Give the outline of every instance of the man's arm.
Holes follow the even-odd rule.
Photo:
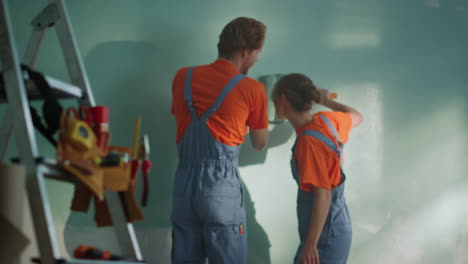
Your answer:
[[[249,132],[251,140],[251,146],[257,150],[263,150],[267,145],[269,135],[268,126],[268,116],[267,109],[268,103],[264,86],[258,82],[257,86],[253,90],[252,97],[250,106],[251,110],[247,123],[249,127]],[[252,127],[258,128],[253,130]]]
[[[319,258],[317,249],[317,245],[327,217],[329,211],[331,196],[331,190],[323,188],[316,188],[315,195],[314,205],[312,211],[312,216],[309,227],[309,231],[307,237],[305,245],[301,254],[301,263],[319,263]]]
[[[352,118],[352,128],[356,127],[361,124],[363,119],[362,114],[355,109],[346,105],[337,102],[330,98],[330,95],[328,90],[324,89],[320,89],[321,96],[321,100],[320,104],[324,106],[329,108],[334,111],[350,113]]]
[[[262,150],[266,147],[268,140],[268,128],[263,128],[265,129],[250,129],[250,131],[251,143],[254,148],[258,150]]]

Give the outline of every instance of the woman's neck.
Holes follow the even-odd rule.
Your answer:
[[[295,129],[296,130],[311,122],[313,119],[312,115],[308,112],[303,112],[299,113],[295,112],[293,113],[291,113],[287,118]]]

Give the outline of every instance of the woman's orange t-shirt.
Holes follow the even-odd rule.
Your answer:
[[[304,135],[299,138],[296,144],[294,155],[298,168],[300,180],[299,185],[302,190],[310,192],[314,192],[314,187],[331,189],[339,185],[341,182],[340,161],[336,153],[321,141],[313,137]],[[313,121],[297,130],[295,134],[299,135],[305,130],[309,129],[318,131],[330,139],[337,144],[332,132],[328,127],[326,123],[319,115],[323,115],[329,119],[337,131],[339,139],[343,144],[347,142],[352,125],[352,121],[351,114],[342,112],[330,112],[320,112],[313,115]]]

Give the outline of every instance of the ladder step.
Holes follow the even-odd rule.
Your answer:
[[[83,98],[83,91],[78,87],[70,84],[48,76],[43,76],[49,84],[57,98]],[[25,80],[25,87],[27,91],[29,100],[38,100],[43,99],[39,91],[32,80]],[[7,103],[5,88],[0,82],[0,103]]]
[[[64,82],[49,76],[45,76],[46,81],[48,82],[52,89],[56,90],[57,91],[59,96],[61,95],[67,97],[71,97],[80,98],[84,95],[83,94],[82,90],[78,87],[73,85],[66,82]]]
[[[145,263],[147,262],[133,261],[128,261],[130,260],[124,261],[126,260],[114,261],[116,260],[110,261],[93,260],[75,259],[65,260],[65,264],[113,264],[111,263],[120,264],[140,264]]]
[[[38,168],[37,169],[41,171],[44,175],[46,178],[63,181],[73,183],[79,183],[79,181],[72,175],[63,169],[59,167],[54,159],[44,159],[46,160],[42,163],[38,164]]]
[[[102,260],[98,260],[78,259],[57,259],[56,262],[58,264],[144,264],[148,263],[145,261],[141,261],[121,260],[108,260],[110,261]],[[38,259],[36,259],[38,258],[32,259],[32,262],[41,264],[40,263],[42,262]]]
[[[39,157],[40,158],[36,158],[37,168],[38,172],[39,171],[47,178],[73,183],[79,183],[79,182],[75,177],[65,170],[59,166],[57,164],[55,159]],[[21,160],[18,158],[13,158],[12,163],[16,164],[20,164]]]

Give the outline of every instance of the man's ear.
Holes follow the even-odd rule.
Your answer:
[[[248,56],[249,52],[247,49],[242,49],[241,53],[241,57],[244,58],[246,58]]]

